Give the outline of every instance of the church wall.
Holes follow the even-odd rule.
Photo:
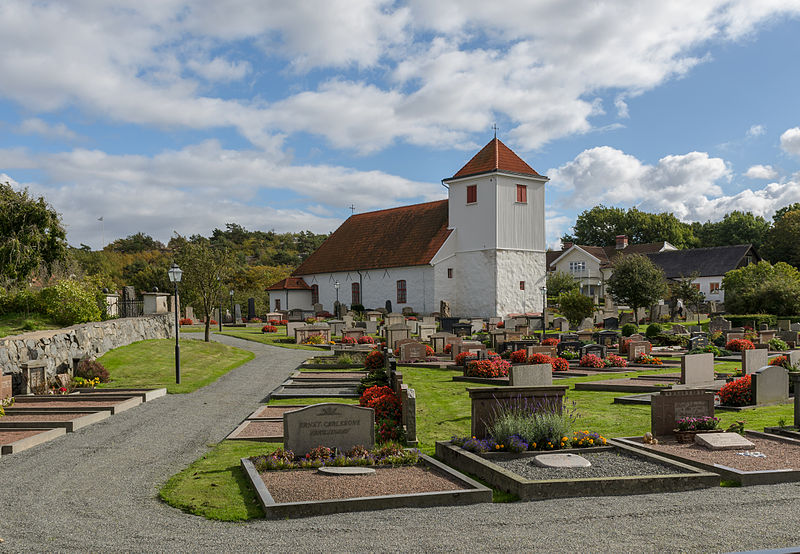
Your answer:
[[[450,288],[457,287],[458,292],[454,300],[441,296],[437,296],[436,300],[450,300],[452,315],[458,317],[491,317],[497,315],[495,303],[496,291],[495,278],[496,250],[481,250],[480,251],[462,252],[457,253],[454,259],[454,276],[453,283]],[[447,261],[441,265],[448,265]],[[438,285],[441,280],[436,280]]]
[[[504,316],[510,313],[540,312],[542,308],[542,300],[541,287],[545,285],[546,279],[545,265],[546,261],[545,253],[539,252],[512,250],[497,250],[497,315]],[[525,281],[525,289],[520,291],[520,281]]]
[[[505,248],[542,251],[546,249],[544,212],[544,182],[520,176],[497,175],[497,248]],[[517,184],[527,185],[527,203],[522,203],[517,202]]]
[[[495,182],[493,177],[481,176],[483,177],[450,183],[448,196],[449,226],[458,230],[456,245],[457,251],[468,251],[495,248],[496,240],[496,213],[497,203]],[[477,202],[473,204],[467,204],[467,185],[477,185]]]
[[[412,307],[416,313],[428,313],[438,310],[438,303],[434,305],[434,271],[430,265],[381,269],[362,270],[360,275],[357,271],[318,274],[301,276],[310,287],[316,283],[319,287],[319,301],[323,306],[323,310],[333,312],[336,295],[335,282],[339,280],[339,301],[348,306],[352,306],[352,283],[359,282],[361,287],[361,303],[367,308],[383,308],[387,299],[391,301],[393,311],[399,312],[405,307]],[[406,304],[397,304],[397,280],[406,280]]]

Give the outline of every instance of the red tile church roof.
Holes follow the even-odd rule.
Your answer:
[[[443,200],[353,215],[350,217],[313,253],[294,271],[293,275],[303,275],[384,268],[423,265],[428,264],[450,234],[448,228],[448,200]]]
[[[536,176],[541,176],[509,148],[498,139],[494,138],[450,179],[455,179],[495,171],[501,171]]]
[[[288,277],[268,287],[266,290],[270,291],[273,290],[311,290],[311,288],[302,278],[292,277]]]

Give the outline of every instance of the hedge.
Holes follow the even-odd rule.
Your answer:
[[[777,324],[777,319],[787,319],[794,323],[800,322],[800,315],[792,316],[778,316],[770,314],[754,314],[736,315],[728,314],[723,317],[731,323],[732,327],[737,327],[752,326],[754,330],[758,330],[761,323],[766,323],[770,325],[770,328],[774,328]]]

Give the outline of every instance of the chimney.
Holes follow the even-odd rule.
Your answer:
[[[625,249],[628,245],[628,239],[627,235],[617,235],[616,238],[616,249],[619,250]]]
[[[574,243],[570,242],[563,242],[562,245],[562,251],[566,251],[572,247]]]

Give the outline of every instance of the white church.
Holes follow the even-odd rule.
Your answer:
[[[332,312],[336,299],[349,306],[360,304],[368,309],[383,307],[389,299],[395,312],[409,306],[420,315],[439,311],[441,301],[448,301],[453,317],[501,317],[512,314],[541,312],[546,275],[545,208],[545,184],[549,179],[539,174],[495,137],[453,176],[442,181],[448,189],[448,199],[352,215],[287,278],[269,287],[271,307],[273,311],[295,309],[312,310],[314,304],[322,304],[323,310]]]

